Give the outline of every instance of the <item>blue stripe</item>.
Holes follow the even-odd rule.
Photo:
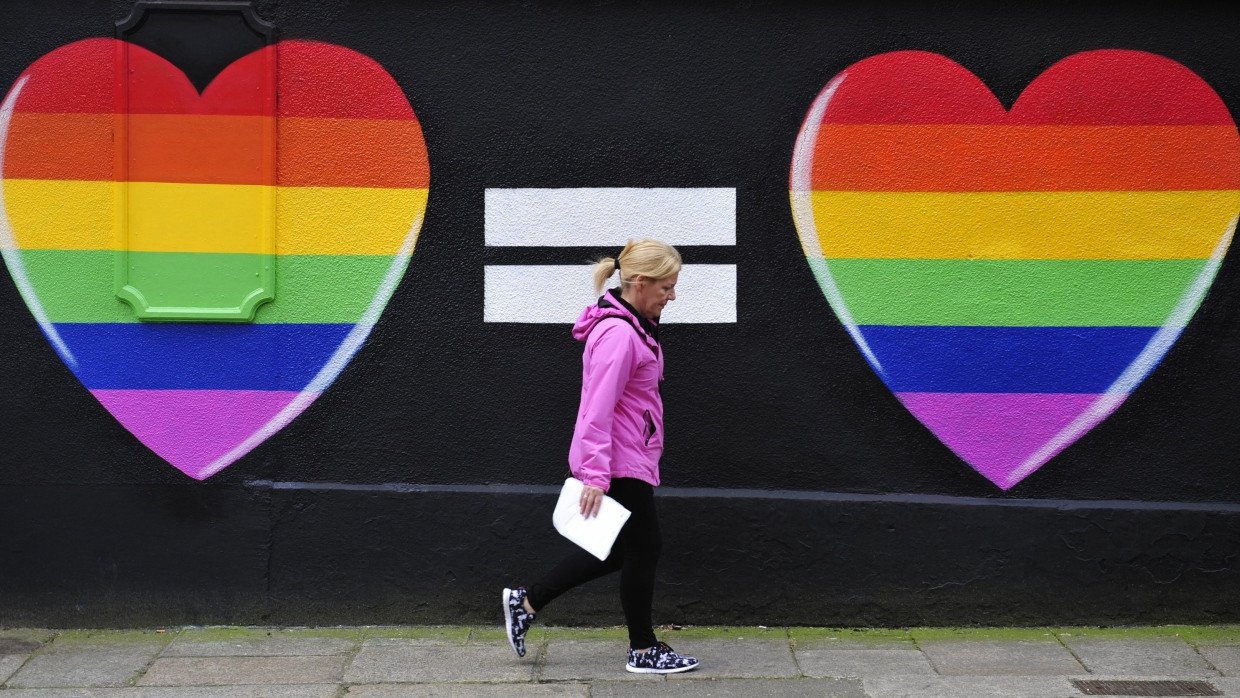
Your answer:
[[[883,368],[879,373],[893,392],[970,392],[1103,393],[1141,352],[1158,328],[1148,327],[998,327],[976,326],[896,326],[862,325],[859,329]]]
[[[59,323],[54,325],[77,359],[76,376],[89,389],[209,389],[302,390],[336,350],[353,325],[349,324],[232,324],[210,323]]]

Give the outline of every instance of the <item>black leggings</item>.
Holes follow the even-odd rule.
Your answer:
[[[569,589],[617,570],[621,571],[620,583],[621,601],[632,649],[645,649],[655,644],[651,612],[656,565],[661,551],[661,536],[654,503],[653,485],[630,477],[612,479],[608,494],[632,513],[622,529],[608,558],[601,561],[579,547],[564,558],[547,574],[528,589],[528,600],[534,611],[541,611],[546,605]]]

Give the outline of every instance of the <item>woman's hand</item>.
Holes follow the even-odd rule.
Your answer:
[[[581,513],[584,518],[589,518],[595,516],[599,513],[604,495],[604,490],[593,486],[585,485],[583,488],[580,501]]]

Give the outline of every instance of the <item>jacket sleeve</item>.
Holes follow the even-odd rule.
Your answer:
[[[633,374],[633,346],[627,334],[632,330],[613,322],[597,327],[587,346],[588,355],[575,438],[579,440],[578,445],[582,458],[574,475],[585,484],[607,490],[611,482],[612,432],[615,408]]]

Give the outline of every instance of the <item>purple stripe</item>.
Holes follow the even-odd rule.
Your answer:
[[[932,393],[902,392],[896,394],[902,403],[945,444],[977,471],[1004,490],[1020,481],[1013,477],[1024,466],[1028,472],[1028,460],[1099,400],[1099,394],[1063,393]],[[1065,447],[1067,443],[1038,456],[1041,462],[1048,460]],[[1097,417],[1097,422],[1105,418],[1105,414]]]
[[[206,468],[257,432],[301,393],[293,391],[216,390],[91,390],[92,394],[132,433],[145,445],[190,477],[201,479]]]

